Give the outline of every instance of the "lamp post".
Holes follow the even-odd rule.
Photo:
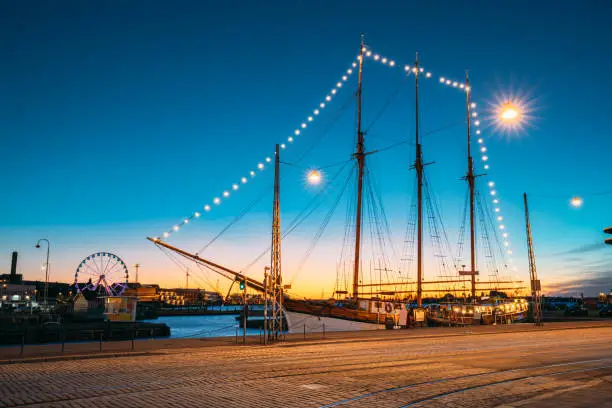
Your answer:
[[[43,239],[39,239],[36,245],[36,249],[41,247],[40,245],[41,241],[45,241],[47,244],[46,262],[45,267],[45,277],[44,298],[44,304],[46,309],[47,307],[48,288],[49,270],[49,261],[50,243],[48,239],[44,238]]]

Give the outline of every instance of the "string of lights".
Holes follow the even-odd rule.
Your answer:
[[[504,222],[504,217],[501,210],[499,194],[494,181],[488,181],[487,185],[492,202],[496,221],[504,239],[503,243],[506,253],[510,256],[508,259],[508,266],[516,272],[517,268],[513,264],[511,243]],[[471,102],[471,110],[472,124],[476,129],[475,131],[479,147],[478,151],[482,162],[482,167],[485,171],[490,169],[488,148],[485,145],[482,135],[481,124],[477,110],[477,103]],[[462,92],[472,92],[471,87],[460,81],[456,81],[443,76],[439,76],[439,83],[447,87],[454,88]],[[363,55],[391,68],[399,66],[395,61],[374,52],[368,48]],[[425,78],[431,79],[433,74],[423,67],[419,67],[417,72],[424,74]],[[418,69],[409,65],[403,65],[404,72],[416,74]],[[514,111],[512,120],[518,114]]]
[[[306,130],[310,123],[314,121],[316,117],[320,115],[341,89],[355,71],[359,60],[358,56],[357,60],[352,62],[349,68],[343,74],[341,78],[306,119],[295,129],[291,135],[287,137],[286,142],[280,144],[281,149],[285,149],[291,144]],[[224,191],[219,195],[212,198],[212,205],[208,203],[202,207],[204,212],[210,212],[214,206],[220,205],[222,201],[230,198],[230,195],[239,190],[240,186],[248,183],[248,181],[256,176],[257,172],[254,168],[248,172],[248,176],[241,177],[239,181],[232,184],[231,187]],[[184,226],[190,222],[201,217],[202,211],[197,211],[165,231],[162,235],[153,239],[159,241],[169,238],[173,233],[178,231]],[[264,171],[267,163],[271,163],[272,159],[269,155],[263,160],[257,163],[255,167],[259,172]]]
[[[280,146],[283,150],[295,141],[296,137],[300,136],[333,99],[354,72],[360,57],[358,56],[341,78],[313,111],[293,132]],[[512,251],[508,233],[505,226],[500,204],[500,199],[493,180],[487,183],[494,208],[495,217],[504,239],[503,244],[508,255],[512,255]],[[476,128],[477,141],[480,147],[478,149],[484,170],[490,170],[489,158],[482,134],[480,121],[476,103],[472,101],[471,106],[472,125]],[[251,169],[246,176],[241,177],[239,182],[233,183],[229,189],[225,190],[218,196],[212,197],[212,204],[206,204],[202,207],[204,212],[210,212],[213,207],[221,204],[223,200],[229,199],[230,195],[256,176],[257,172]],[[364,56],[391,68],[398,69],[402,66],[392,59],[373,52],[369,47],[364,47],[363,52]],[[167,239],[172,234],[191,221],[200,218],[202,212],[196,211],[190,216],[185,218],[179,223],[164,232],[161,237],[156,237],[155,240]],[[439,83],[448,87],[457,89],[462,92],[471,92],[471,87],[460,81],[456,81],[440,75]],[[269,164],[273,159],[269,156],[256,164],[257,171],[265,171],[267,162]],[[417,72],[417,68],[409,65],[403,65],[403,70],[409,75]],[[433,77],[432,72],[426,71],[424,67],[419,67],[418,72],[428,79]],[[512,258],[509,258],[509,266],[516,270],[512,265]]]

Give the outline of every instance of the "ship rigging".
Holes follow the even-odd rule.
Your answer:
[[[354,208],[348,201],[345,241],[352,250],[352,258],[349,266],[352,273],[350,297],[342,299],[348,293],[344,244],[337,272],[335,293],[338,303],[314,302],[288,297],[283,291],[283,279],[281,271],[281,242],[316,211],[321,204],[318,193],[281,234],[280,179],[280,154],[285,144],[276,145],[274,161],[274,179],[271,246],[240,272],[206,259],[197,253],[189,252],[172,245],[161,238],[148,238],[176,263],[181,264],[176,255],[194,262],[200,267],[214,272],[232,281],[243,280],[250,289],[266,293],[266,298],[271,298],[272,332],[276,336],[282,329],[282,311],[290,310],[300,316],[310,315],[353,322],[380,324],[387,318],[380,316],[381,305],[385,300],[406,305],[414,301],[417,308],[423,307],[424,294],[435,298],[438,293],[453,298],[454,306],[449,306],[449,313],[457,312],[457,305],[472,304],[471,314],[488,309],[484,306],[474,306],[482,300],[477,290],[493,293],[508,291],[515,297],[522,288],[519,281],[500,278],[491,242],[494,238],[499,247],[500,242],[493,221],[494,213],[482,198],[478,192],[471,145],[472,120],[475,106],[471,99],[471,87],[467,74],[464,85],[440,77],[441,83],[462,89],[465,93],[467,137],[467,172],[464,178],[468,185],[466,208],[469,220],[469,269],[457,267],[462,259],[463,239],[465,235],[465,216],[460,232],[457,256],[453,257],[450,241],[442,222],[441,213],[424,170],[428,163],[424,163],[419,118],[419,80],[422,74],[428,78],[432,75],[419,65],[418,53],[413,67],[406,66],[405,76],[414,75],[415,93],[415,159],[410,168],[416,171],[416,205],[410,207],[416,209],[416,216],[409,216],[403,257],[404,265],[394,270],[386,252],[394,249],[389,225],[379,191],[366,162],[366,157],[406,143],[397,143],[393,146],[366,152],[362,113],[364,60],[371,56],[376,62],[381,58],[366,46],[362,35],[358,57],[352,68],[357,68],[356,109],[356,149],[352,156],[355,163],[339,188],[337,197],[321,223],[300,265],[308,258],[324,232],[351,180],[356,183]],[[371,277],[367,284],[363,280],[363,225],[366,212],[373,253],[378,253],[378,259],[373,262],[378,281]],[[439,274],[437,279],[424,280],[424,206],[435,259],[438,260]],[[478,280],[476,227],[478,214],[480,221],[480,229],[491,280],[487,281]],[[263,282],[247,276],[246,270],[268,252],[271,254],[269,272]],[[409,279],[408,269],[412,265],[415,239],[416,243],[416,291]],[[254,205],[250,205],[206,245],[205,249],[245,215]],[[348,162],[342,162],[340,170],[331,177],[327,185],[342,179],[341,174],[348,167]],[[394,66],[396,62],[382,58],[382,64]],[[501,246],[498,252],[502,259],[506,256]],[[339,82],[332,95],[344,84]],[[516,313],[525,312],[518,305]],[[313,114],[317,115],[321,112],[316,108]],[[296,129],[295,136],[300,135],[300,130]],[[203,210],[209,211],[210,207],[206,205]],[[288,142],[293,142],[293,136],[288,138]],[[462,305],[464,316],[467,309]],[[262,171],[264,164],[257,166]],[[469,275],[469,280],[460,278]],[[465,292],[469,286],[469,297]],[[353,74],[350,68],[346,74]],[[332,100],[328,94],[326,101]],[[215,198],[217,205],[221,199]]]

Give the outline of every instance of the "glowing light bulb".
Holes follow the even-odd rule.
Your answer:
[[[198,218],[202,215],[198,212],[195,212],[194,215],[197,219]]]
[[[251,178],[252,177],[256,176],[255,175],[255,171],[250,171]]]
[[[208,212],[208,210],[209,212],[211,208],[210,205],[205,205],[204,208],[204,210]]]
[[[512,250],[508,250],[507,252],[510,256],[511,254],[512,256],[513,252]],[[517,270],[516,266],[514,269],[515,270]]]
[[[472,117],[477,117],[478,116],[477,112],[473,112],[472,115]]]
[[[314,121],[313,120],[313,117],[311,116],[310,116],[306,119],[310,122]]]
[[[480,150],[482,151],[480,152],[484,152],[483,153],[487,151],[486,147],[482,147]]]
[[[284,143],[280,145],[281,149],[285,149],[286,147],[286,146]]]
[[[164,238],[166,238],[170,235],[169,234],[168,232],[164,232],[163,235]]]
[[[499,111],[499,119],[504,123],[508,124],[513,123],[519,120],[521,114],[519,106],[511,102],[507,102],[503,104]]]
[[[498,216],[497,219],[499,221],[503,221],[503,217],[502,216]]]
[[[472,102],[471,104],[471,108],[476,108],[476,106],[477,106],[475,102]]]
[[[485,161],[489,160],[488,159],[488,156],[484,155],[486,156],[482,156],[482,160]]]
[[[319,184],[321,181],[321,174],[319,171],[315,170],[312,170],[308,172],[307,177],[308,183],[313,184]]]
[[[319,114],[319,110],[317,109],[315,109],[313,113],[315,114],[313,115],[318,115]]]
[[[444,77],[440,77],[440,82],[443,83],[445,82],[445,78]]]
[[[388,63],[387,62],[387,58],[382,58],[381,62],[384,64]]]
[[[329,95],[327,95],[325,99],[327,100],[325,101],[329,101],[327,102],[331,101],[331,96]]]
[[[374,60],[379,60],[380,58],[381,57],[377,54],[375,55],[374,56]]]
[[[179,227],[180,226],[177,225],[173,226],[173,230],[176,231],[180,230],[179,229]]]
[[[300,134],[300,130],[298,129],[297,128],[294,132],[294,133],[296,136]]]
[[[481,134],[481,130],[479,129],[477,129],[476,134],[479,135]]]
[[[459,87],[461,89],[465,88],[464,87],[464,84],[460,84]]]
[[[446,85],[450,85],[451,83],[451,81],[450,80],[446,80],[446,83],[445,81]]]
[[[240,187],[236,184],[233,184],[232,187],[233,190],[238,190],[239,188]]]
[[[499,200],[498,199],[494,199],[493,202],[494,204],[498,204],[499,202]]]
[[[229,197],[230,193],[228,191],[224,191],[223,194],[224,197]]]
[[[332,89],[331,92],[332,95],[335,95],[337,91],[336,89]]]
[[[325,108],[325,103],[320,103],[320,105],[319,105],[321,109]]]
[[[349,75],[352,74],[352,69],[348,69],[347,72]]]
[[[259,163],[257,166],[258,169],[263,170],[264,168],[264,167],[263,163]]]
[[[409,65],[405,65],[404,69],[406,70],[404,71],[410,71],[410,66]]]
[[[245,184],[247,183],[247,179],[246,177],[242,177],[241,180],[242,183]]]
[[[302,123],[301,126],[303,129],[307,127],[306,123]]]
[[[485,166],[484,164],[484,169],[487,170],[489,169],[489,165],[487,163]]]
[[[271,158],[270,157],[266,157],[265,161],[269,163],[271,162]]]
[[[395,66],[395,61],[389,61],[389,66],[391,67]]]
[[[481,138],[479,138],[478,141],[478,143],[481,143],[479,144],[483,143],[483,139]]]
[[[421,73],[424,72],[424,68],[420,68],[419,70]]]
[[[492,187],[496,184],[492,181],[491,181],[488,183],[489,187]]]
[[[221,201],[220,198],[216,197],[213,199],[213,203],[217,205],[219,205]]]
[[[342,86],[342,82],[338,82],[336,85],[337,88],[341,88]]]
[[[570,203],[572,206],[577,208],[582,206],[583,204],[583,199],[580,197],[576,196],[571,199]]]
[[[371,51],[367,51],[366,54],[367,57],[369,57],[373,54],[372,53]]]
[[[500,211],[500,208],[496,208],[493,210],[497,213],[501,212]]]
[[[479,126],[480,125],[480,121],[478,120],[477,120],[474,122],[475,126]]]
[[[508,233],[503,233],[503,237],[506,238],[508,237]]]
[[[352,65],[353,68],[357,67],[357,63],[353,62]]]
[[[509,246],[509,243],[508,242],[504,242],[504,246],[507,247]]]
[[[505,229],[505,227],[502,223],[499,227],[500,230],[501,228],[501,230]]]
[[[458,85],[458,82],[453,82],[452,86],[455,87],[459,86]]]
[[[491,190],[490,194],[493,196],[497,195],[496,194],[496,190]]]
[[[186,224],[189,222],[189,219],[184,219],[183,223]]]
[[[426,75],[427,78],[429,78],[433,75],[429,72],[427,72]]]

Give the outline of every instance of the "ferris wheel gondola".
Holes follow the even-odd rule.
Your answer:
[[[129,274],[127,267],[123,260],[115,254],[104,252],[99,252],[90,255],[83,259],[77,268],[75,274],[74,286],[79,293],[87,290],[92,291],[109,296],[120,296],[127,287]],[[86,283],[79,283],[79,279],[82,281],[86,279]]]

